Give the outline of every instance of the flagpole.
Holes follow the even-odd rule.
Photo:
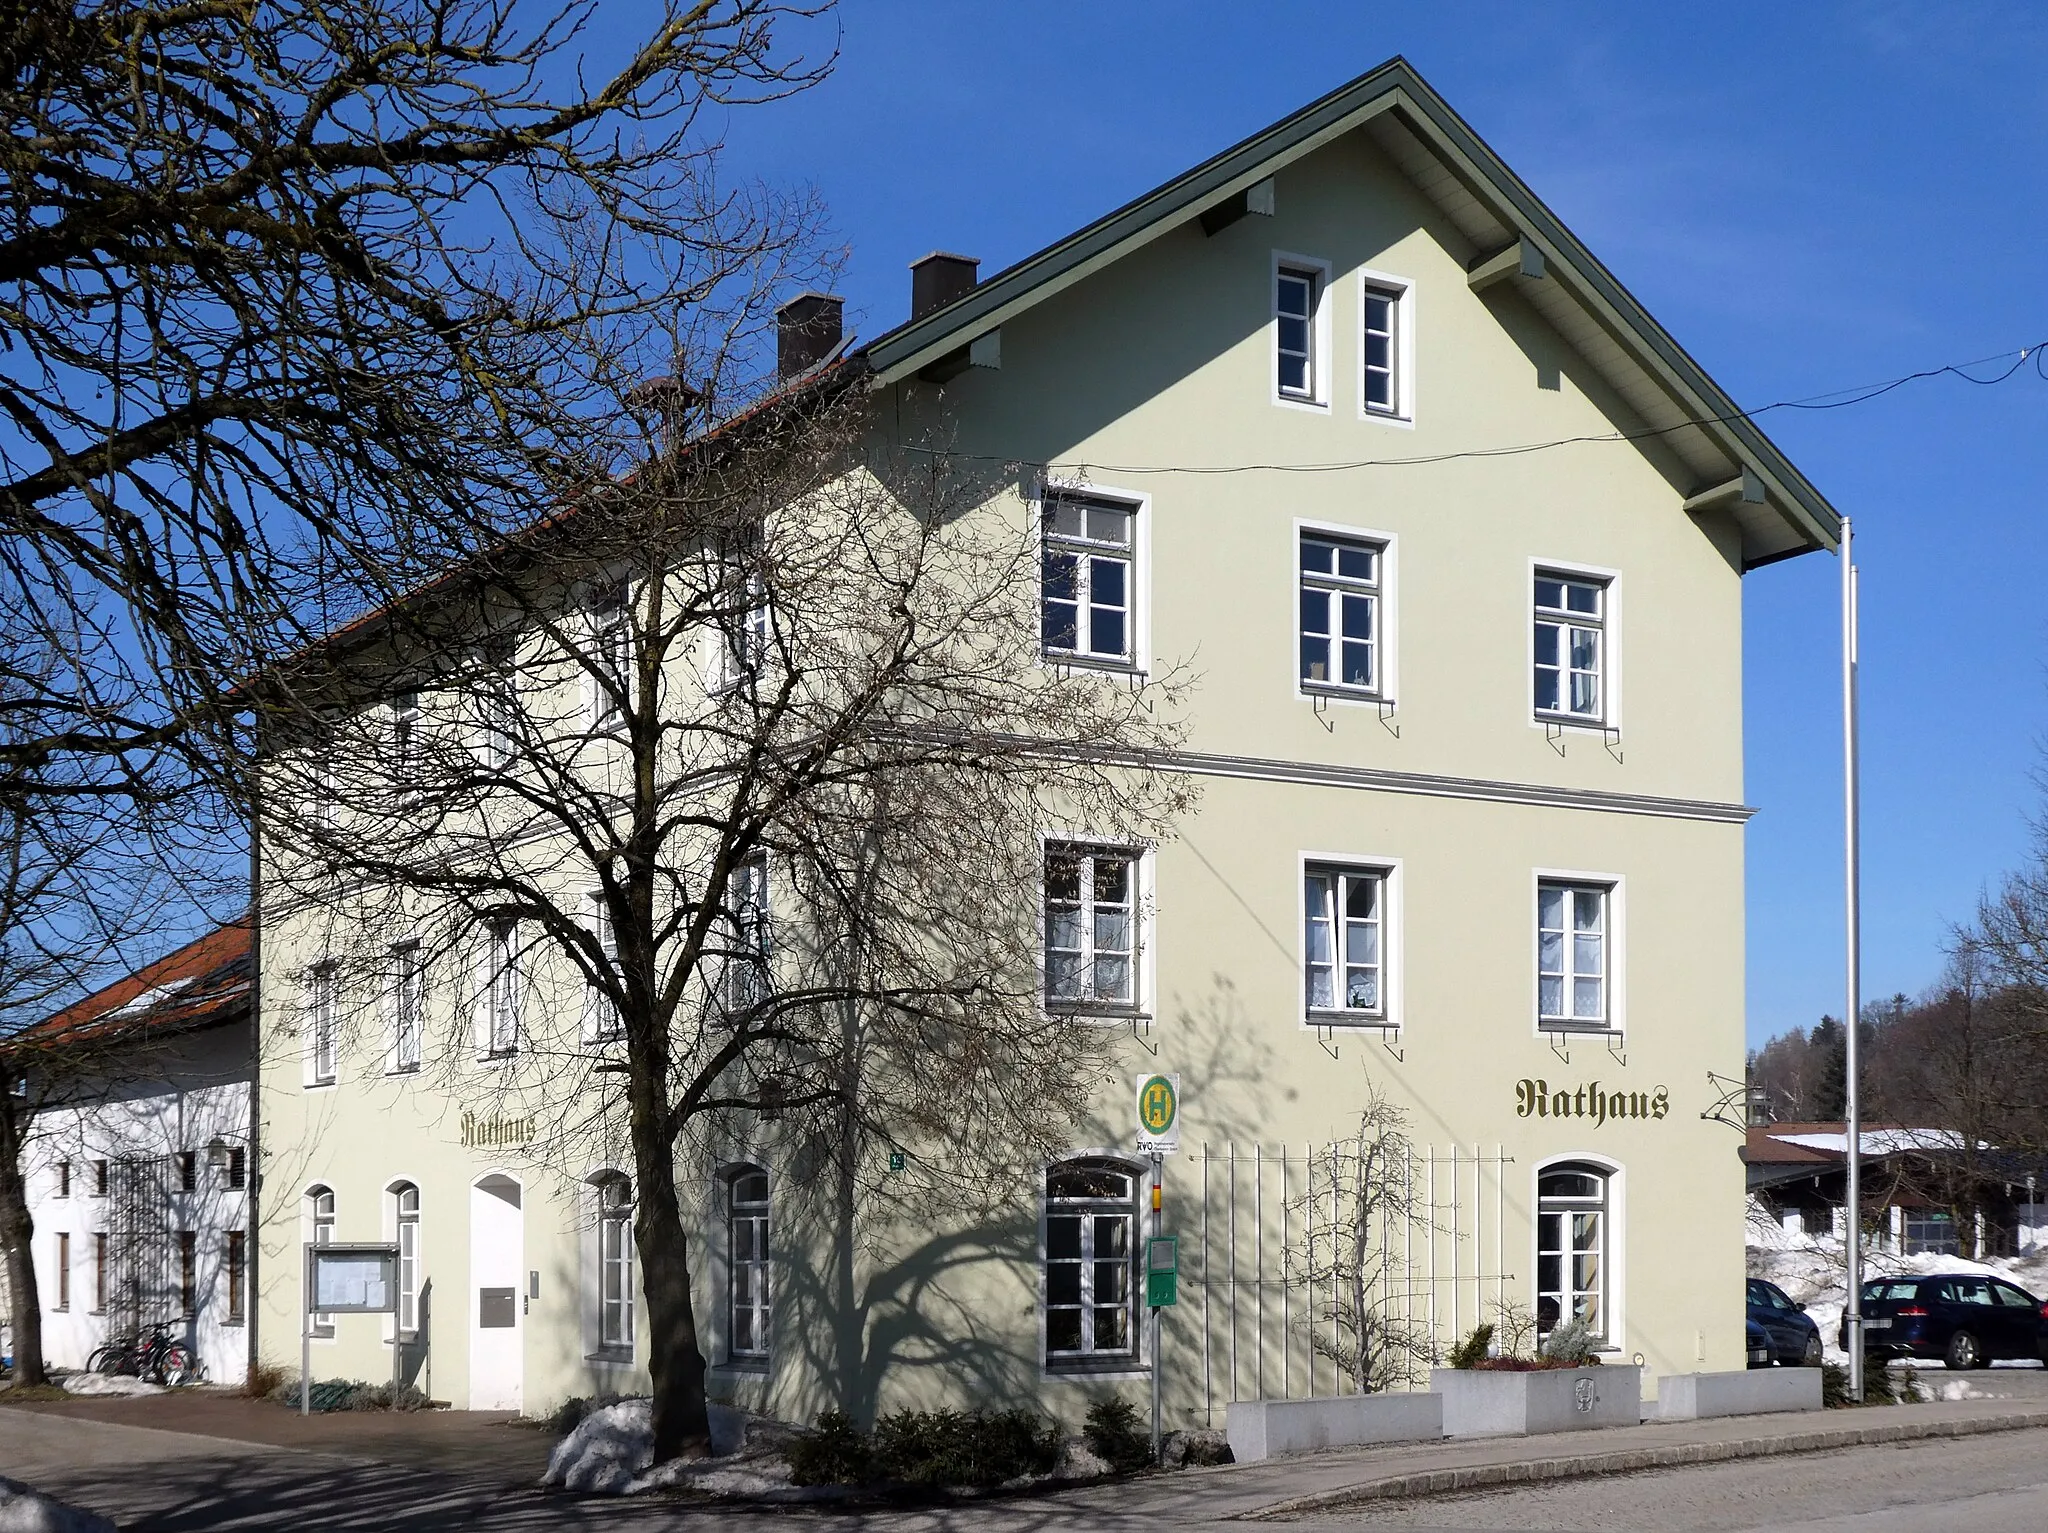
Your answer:
[[[1847,1234],[1845,1327],[1851,1399],[1862,1401],[1865,1391],[1865,1364],[1861,1302],[1862,1242],[1861,1238],[1859,1056],[1860,972],[1859,760],[1858,737],[1858,586],[1849,518],[1842,518],[1840,544],[1842,591],[1846,956],[1845,1037],[1845,1122]]]

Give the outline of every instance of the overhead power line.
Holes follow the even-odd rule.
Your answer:
[[[1675,424],[1641,430],[1582,434],[1530,443],[1429,454],[1316,463],[1259,463],[1222,465],[1109,463],[1092,461],[1032,463],[1031,467],[1129,474],[1226,475],[1261,472],[1295,474],[1317,474],[1438,464],[1456,461],[1519,456],[1573,445],[1651,440],[1708,425],[1755,419],[1779,410],[1826,411],[1863,404],[1916,382],[1952,375],[1978,387],[1991,387],[2008,381],[2031,362],[2037,375],[2048,382],[2048,340],[1982,357],[1918,371],[1873,384],[1860,385],[1713,416],[1691,417]],[[906,445],[904,450],[973,461],[1012,462],[1017,460],[999,455],[965,453]],[[1980,377],[1970,370],[1991,364],[2005,364],[1994,376]]]

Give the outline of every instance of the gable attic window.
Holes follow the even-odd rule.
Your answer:
[[[1327,269],[1315,263],[1283,257],[1276,264],[1274,280],[1275,342],[1275,389],[1280,400],[1298,403],[1319,404],[1324,403],[1321,319],[1322,301],[1328,280]]]
[[[1372,273],[1360,276],[1361,355],[1360,394],[1361,411],[1365,416],[1406,421],[1412,418],[1412,285]]]

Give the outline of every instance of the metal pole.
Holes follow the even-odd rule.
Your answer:
[[[1162,1440],[1161,1368],[1160,1351],[1160,1307],[1150,1306],[1151,1329],[1151,1457],[1155,1464],[1160,1461]],[[1154,1239],[1161,1234],[1162,1215],[1163,1155],[1156,1153],[1152,1157],[1153,1194],[1149,1233]],[[1146,1267],[1149,1275],[1150,1247],[1148,1241]]]
[[[312,1247],[309,1243],[304,1249],[302,1264],[302,1326],[301,1412],[303,1416],[310,1416],[310,1325],[313,1275],[312,1266]]]
[[[1845,1008],[1845,1122],[1847,1230],[1845,1327],[1851,1399],[1862,1401],[1866,1389],[1861,1302],[1860,1104],[1859,1099],[1860,925],[1858,697],[1858,589],[1850,520],[1842,519],[1840,545],[1842,587],[1845,850],[1846,985]]]

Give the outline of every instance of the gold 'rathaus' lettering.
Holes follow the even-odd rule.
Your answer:
[[[1546,1079],[1524,1078],[1516,1083],[1516,1116],[1523,1117],[1590,1119],[1596,1127],[1616,1118],[1663,1120],[1669,1112],[1669,1091],[1661,1085],[1649,1092],[1602,1089],[1599,1080],[1573,1088],[1563,1086],[1554,1089]]]

